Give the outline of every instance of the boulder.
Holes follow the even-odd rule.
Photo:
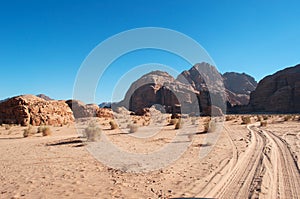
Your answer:
[[[68,106],[64,101],[57,101],[53,100],[51,101],[47,101],[41,98],[37,97],[33,95],[24,95],[20,96],[16,96],[6,100],[0,104],[0,123],[19,124],[23,126],[32,125],[62,125],[70,123],[74,121],[74,118],[71,110]]]

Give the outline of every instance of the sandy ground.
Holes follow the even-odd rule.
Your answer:
[[[94,155],[88,150],[92,143],[83,142],[82,133],[89,121],[81,120],[75,125],[60,127],[51,127],[53,135],[44,137],[39,134],[23,139],[23,131],[26,127],[13,126],[8,130],[0,126],[0,182],[0,198],[166,198],[189,197],[246,198],[300,198],[300,176],[299,172],[300,142],[300,121],[285,121],[280,117],[269,117],[267,127],[262,127],[255,121],[251,124],[241,124],[240,117],[236,116],[224,123],[224,128],[215,143],[206,140],[209,133],[202,133],[204,118],[198,119],[194,125],[190,118],[184,119],[183,134],[176,146],[184,146],[179,143],[188,143],[188,147],[180,157],[170,164],[157,170],[134,173],[132,171],[142,165],[128,165],[118,168],[111,168],[96,159]],[[174,141],[178,132],[173,125],[168,125],[164,122],[142,127],[133,136],[129,134],[125,124],[121,124],[122,129],[110,130],[109,120],[102,119],[98,122],[103,130],[98,145],[105,138],[128,153],[137,154],[147,154],[157,151],[165,145]],[[212,150],[204,158],[199,158],[199,153],[212,146]],[[152,161],[160,161],[168,157],[161,156]],[[115,156],[106,155],[108,160],[114,160]],[[160,129],[156,134],[152,135],[151,132]]]

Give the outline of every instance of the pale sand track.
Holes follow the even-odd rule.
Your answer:
[[[248,125],[247,127],[251,134],[251,141],[245,153],[240,157],[237,156],[236,149],[233,142],[232,143],[233,154],[231,159],[225,162],[228,164],[220,165],[219,170],[215,171],[218,173],[223,173],[222,177],[215,175],[209,176],[210,178],[204,186],[200,184],[190,191],[191,195],[198,197],[229,198],[294,198],[300,198],[300,178],[299,171],[288,147],[285,141],[271,132],[259,130],[255,125]],[[261,191],[261,185],[267,188],[264,194]],[[192,192],[198,190],[201,186],[203,187],[200,192],[192,194]],[[212,186],[211,182],[215,182],[218,181]]]

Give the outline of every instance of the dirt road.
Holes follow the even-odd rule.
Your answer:
[[[195,186],[190,192],[190,194],[199,197],[228,198],[300,198],[300,178],[299,169],[290,151],[287,143],[283,139],[271,132],[259,129],[259,124],[247,125],[250,135],[250,142],[245,152],[239,156],[236,151],[236,148],[233,141],[231,140],[233,152],[232,154],[232,158],[222,165],[215,175],[211,175],[206,185]],[[228,136],[230,139],[230,131],[227,130]]]

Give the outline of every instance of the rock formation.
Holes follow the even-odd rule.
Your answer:
[[[144,108],[149,108],[154,105],[158,104],[162,105],[167,113],[178,112],[178,105],[181,105],[181,111],[186,112],[196,111],[199,110],[198,104],[198,100],[197,95],[200,93],[195,90],[188,84],[184,84],[176,80],[166,72],[158,71],[153,71],[143,76],[132,84],[126,94],[124,100],[117,104],[113,104],[112,107],[114,110],[118,107],[123,106],[129,110],[135,112],[139,114],[142,113]]]
[[[37,95],[36,96],[41,98],[47,101],[54,100],[48,96],[44,94],[39,94]]]
[[[111,109],[105,108],[99,108],[99,106],[95,104],[86,104],[78,100],[67,100],[66,102],[68,105],[72,110],[75,118],[94,117],[112,118],[112,113]]]
[[[261,112],[284,113],[300,113],[300,64],[293,67],[287,68],[283,70],[279,71],[272,75],[266,77],[261,80],[258,84],[256,90],[251,93],[249,106],[250,106],[251,111],[256,112]]]
[[[31,125],[60,125],[67,124],[74,121],[74,118],[71,110],[68,106],[64,101],[47,101],[41,98],[31,95],[25,95],[21,96],[17,96],[6,100],[0,103],[0,123],[19,124],[24,126]]]
[[[250,97],[250,93],[256,89],[257,83],[254,78],[244,73],[227,72],[223,74],[223,77],[224,85],[226,89],[227,99],[231,106],[238,105],[247,105],[249,102]]]
[[[67,100],[66,102],[71,109],[73,113],[75,118],[92,117],[96,117],[97,111],[99,107],[95,104],[86,104],[78,100]]]

